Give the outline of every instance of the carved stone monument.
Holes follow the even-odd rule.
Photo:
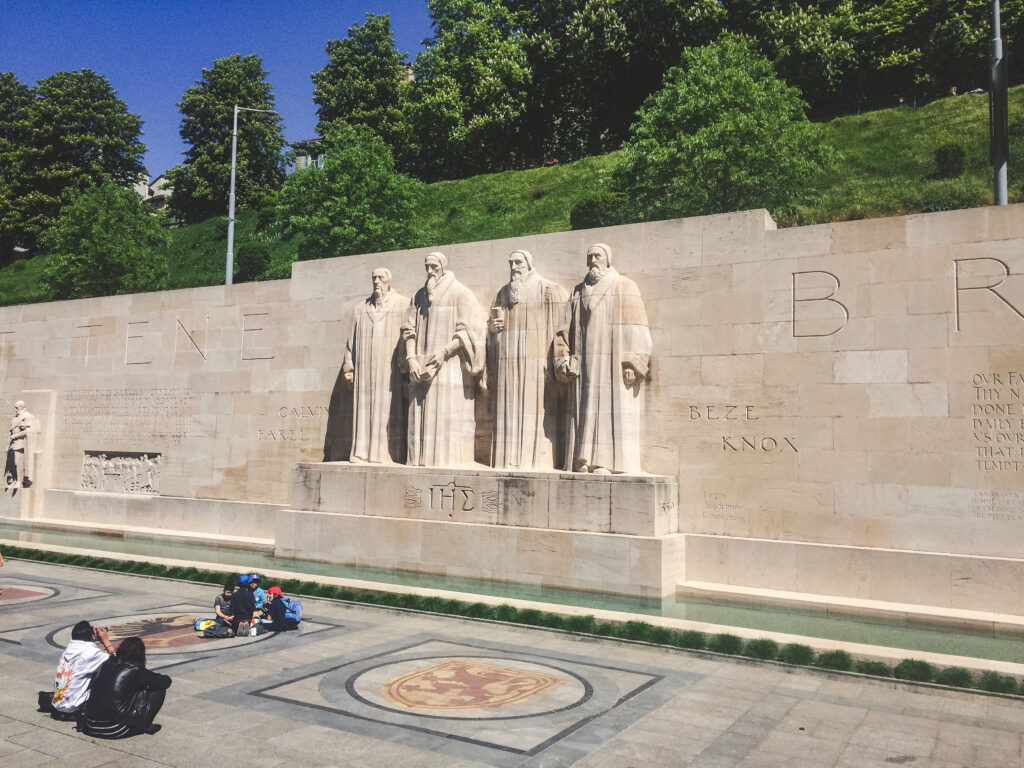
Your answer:
[[[604,244],[596,244],[587,251],[588,275],[574,290],[567,307],[565,321],[556,338],[555,353],[559,376],[571,384],[568,426],[567,463],[573,470],[600,474],[617,473],[636,473],[641,471],[641,426],[644,410],[644,385],[648,375],[652,343],[644,303],[636,283],[618,273],[611,264],[611,248]]]
[[[350,462],[390,463],[404,462],[406,437],[403,392],[406,383],[402,380],[404,356],[397,355],[402,326],[409,304],[408,298],[397,293],[391,287],[392,274],[387,268],[375,268],[371,275],[373,287],[371,296],[356,306],[353,313],[352,330],[347,343],[342,371],[346,385],[353,390],[353,438]]]
[[[35,475],[34,459],[35,451],[34,439],[40,428],[37,418],[27,410],[24,402],[19,400],[15,404],[15,414],[9,430],[9,441],[7,453],[7,464],[5,470],[5,479],[7,487],[15,487],[28,488],[32,486]]]
[[[498,291],[492,304],[489,325],[492,340],[494,416],[491,458],[493,467],[505,469],[551,469],[561,467],[564,452],[556,449],[565,442],[559,439],[564,421],[564,390],[555,380],[551,353],[552,341],[564,314],[567,292],[561,286],[540,276],[533,264],[533,257],[528,251],[516,250],[509,255],[510,281]]]
[[[424,260],[427,282],[416,294],[401,330],[410,382],[408,421],[408,465],[449,467],[470,465],[474,462],[475,424],[474,403],[476,390],[485,362],[484,316],[476,297],[447,270],[448,259],[442,252],[431,252]]]

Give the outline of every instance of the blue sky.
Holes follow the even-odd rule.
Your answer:
[[[352,24],[364,22],[366,12],[391,14],[397,47],[412,58],[430,32],[425,0],[361,0],[355,1],[253,0],[0,0],[0,71],[11,71],[28,86],[58,71],[89,68],[106,77],[131,112],[141,115],[147,154],[143,160],[152,177],[179,163],[184,146],[178,134],[181,116],[176,106],[182,95],[216,59],[236,53],[261,55],[271,83],[288,142],[315,136],[316,115],[310,75],[327,64],[326,40],[343,38]]]

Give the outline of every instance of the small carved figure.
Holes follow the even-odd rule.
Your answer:
[[[561,286],[540,276],[533,264],[533,257],[528,251],[516,250],[509,255],[510,281],[498,291],[492,304],[489,326],[494,354],[494,423],[491,458],[493,467],[516,469],[551,469],[564,458],[556,452],[555,445],[560,426],[559,415],[564,399],[555,380],[551,351],[552,341],[561,321],[568,294]]]
[[[7,487],[15,487],[30,488],[33,482],[34,470],[34,445],[35,435],[39,430],[38,419],[27,410],[24,402],[19,400],[15,404],[15,413],[9,431],[8,459],[5,479]]]
[[[353,391],[353,438],[350,461],[384,463],[402,461],[404,416],[402,412],[402,365],[405,356],[396,354],[403,320],[409,305],[408,298],[397,293],[391,287],[391,272],[384,267],[372,270],[372,294],[354,308],[352,332],[347,343],[342,370],[344,384]]]
[[[454,274],[447,270],[447,256],[434,251],[425,257],[426,283],[416,294],[401,329],[410,383],[407,438],[407,464],[417,466],[455,466],[472,464],[474,460],[475,426],[474,407],[475,391],[485,363],[485,322],[482,309],[471,291],[455,279]]]
[[[605,244],[596,244],[587,251],[588,272],[583,282],[575,287],[567,305],[563,324],[555,339],[555,363],[558,376],[571,384],[569,404],[567,459],[572,470],[600,474],[641,472],[640,433],[644,409],[644,382],[649,374],[649,361],[652,345],[644,303],[636,284],[616,271],[611,265],[612,250]]]

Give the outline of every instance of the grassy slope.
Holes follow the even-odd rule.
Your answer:
[[[973,206],[992,202],[991,173],[988,163],[988,99],[982,94],[940,100],[919,108],[902,107],[835,119],[823,125],[827,140],[842,154],[836,169],[819,183],[819,201],[780,221],[784,226]],[[569,230],[569,213],[576,204],[602,189],[604,175],[617,158],[614,153],[559,166],[487,175],[429,185],[419,208],[419,225],[437,245]],[[172,231],[171,288],[215,284],[222,281],[226,246],[226,220],[220,218]],[[46,257],[38,257],[21,266],[13,265],[0,270],[0,306],[40,300],[39,279]],[[1010,90],[1011,150],[1009,169],[1011,201],[1024,199],[1024,90],[1024,85]],[[937,179],[933,153],[936,147],[952,142],[962,145],[967,152],[965,174],[955,179]],[[286,277],[297,252],[297,240],[272,240],[272,277]],[[256,213],[241,212],[236,226],[236,247],[255,237]]]

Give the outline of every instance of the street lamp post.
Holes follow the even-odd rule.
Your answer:
[[[1009,149],[1008,124],[1008,84],[1007,67],[1003,52],[1000,25],[1000,7],[999,0],[993,0],[993,34],[991,42],[990,75],[990,158],[993,169],[994,201],[996,205],[1006,205],[1008,194],[1007,168]]]
[[[233,281],[233,267],[234,255],[233,251],[235,219],[235,190],[238,120],[238,113],[242,111],[274,114],[280,116],[275,110],[245,108],[241,107],[234,105],[232,139],[228,219],[226,265],[225,270],[225,285],[231,285]]]

